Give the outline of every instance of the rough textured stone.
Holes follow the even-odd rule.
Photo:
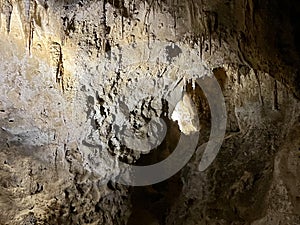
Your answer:
[[[94,0],[0,0],[0,220],[0,224],[181,224],[253,224],[282,224],[293,225],[300,224],[300,180],[297,175],[300,171],[299,157],[300,139],[299,24],[297,19],[300,9],[296,0],[282,1],[272,0],[186,1]],[[181,131],[187,133],[201,126],[199,146],[207,142],[210,130],[210,110],[204,94],[194,82],[195,77],[216,75],[224,94],[228,116],[226,138],[219,154],[213,164],[205,172],[198,172],[198,166],[204,149],[199,149],[186,167],[169,180],[149,187],[127,187],[108,181],[117,178],[120,172],[119,161],[144,165],[154,163],[167,157],[175,148]],[[186,131],[182,123],[176,124],[170,119],[174,108],[182,96],[170,94],[170,90],[186,90],[185,98],[191,98],[198,111],[199,120]],[[164,127],[168,128],[165,140],[160,140],[160,132]],[[145,147],[144,142],[134,141],[151,136]],[[163,118],[165,123],[153,118]]]

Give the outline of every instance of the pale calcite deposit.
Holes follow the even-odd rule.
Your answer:
[[[199,131],[199,122],[196,110],[190,98],[187,94],[184,94],[182,100],[179,101],[175,107],[171,117],[173,121],[177,121],[180,129],[184,134],[188,135],[192,133],[193,132]]]

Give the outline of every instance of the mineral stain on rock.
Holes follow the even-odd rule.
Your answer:
[[[166,49],[166,56],[167,60],[169,63],[170,65],[175,59],[175,58],[179,56],[182,52],[181,48],[178,45],[174,44],[169,45],[171,46],[166,46],[165,51]]]

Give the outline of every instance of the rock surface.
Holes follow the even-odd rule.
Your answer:
[[[300,224],[300,155],[300,122],[299,25],[297,18],[300,9],[296,0],[282,1],[261,0],[229,1],[187,0],[183,1],[97,0],[0,0],[0,210],[0,224],[145,224],[180,224],[269,225],[278,224],[295,225]],[[168,157],[176,147],[181,131],[186,134],[201,127],[198,147],[208,141],[211,125],[211,114],[205,95],[194,81],[197,77],[216,76],[224,94],[227,111],[227,122],[226,137],[217,158],[205,172],[199,172],[198,167],[204,148],[199,148],[185,168],[167,181],[147,187],[131,187],[114,183],[121,172],[120,163],[151,164]],[[186,103],[186,97],[194,101],[199,119],[192,127],[174,123],[171,118],[177,103],[181,100]],[[196,115],[189,110],[190,119],[177,108],[179,118],[189,120]]]

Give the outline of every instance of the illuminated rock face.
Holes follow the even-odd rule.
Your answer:
[[[194,107],[192,101],[190,98],[187,94],[184,94],[182,100],[178,102],[172,114],[172,119],[173,121],[177,121],[181,132],[187,135],[191,134],[191,133],[199,131],[199,122],[195,106]]]
[[[276,222],[289,225],[300,224],[300,197],[299,163],[300,131],[299,78],[298,9],[296,0],[283,3],[276,1],[227,1],[112,1],[0,0],[0,224],[127,224],[231,224],[272,225]],[[210,108],[200,87],[191,83],[193,76],[216,76],[224,93],[228,117],[226,135],[223,146],[215,162],[204,173],[197,170],[203,149],[199,149],[186,167],[178,174],[164,183],[141,189],[119,185],[108,180],[117,178],[120,172],[119,161],[131,164],[143,162],[154,163],[169,156],[176,146],[180,131],[187,135],[200,130],[199,146],[207,142],[210,134]],[[161,136],[168,127],[165,140]],[[150,136],[147,143],[140,141]],[[167,127],[158,119],[163,119]],[[182,97],[182,90],[187,90]]]

